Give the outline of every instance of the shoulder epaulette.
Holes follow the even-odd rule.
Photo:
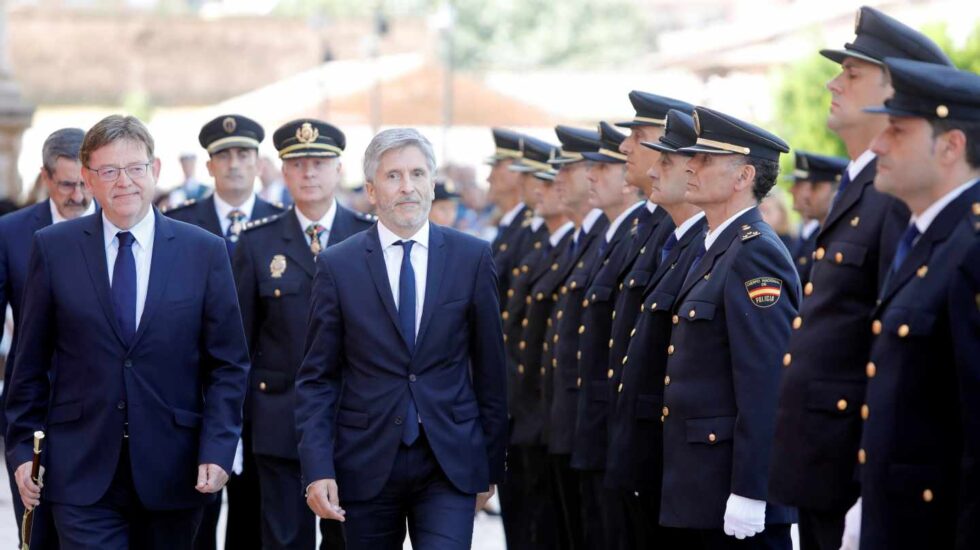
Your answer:
[[[360,220],[368,222],[373,224],[378,220],[377,216],[370,214],[365,213],[355,210],[351,210],[356,218]]]
[[[761,231],[747,224],[743,224],[740,229],[740,233],[741,241],[747,241],[752,239],[761,235]]]
[[[244,226],[242,230],[246,231],[260,227],[268,224],[278,219],[287,213],[285,212],[269,216],[247,222]]]
[[[980,201],[972,203],[970,212],[970,216],[971,222],[976,233],[980,233]]]
[[[165,207],[161,209],[161,213],[166,213],[171,212],[185,208],[196,204],[197,199],[189,199],[179,204],[171,207]]]

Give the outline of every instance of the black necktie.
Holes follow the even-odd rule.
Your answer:
[[[837,203],[847,187],[851,183],[851,179],[848,170],[845,170],[842,176],[842,178],[837,191],[834,196],[832,202],[831,211]]]
[[[704,244],[700,245],[687,274],[685,278],[690,278],[691,276],[697,268],[699,264],[706,252]]]
[[[398,241],[397,244],[403,247],[403,256],[401,264],[399,282],[399,299],[398,310],[401,329],[408,344],[410,353],[414,353],[415,343],[416,284],[414,270],[411,263],[411,251],[414,241]],[[419,417],[413,394],[410,390],[402,438],[402,442],[408,446],[412,445],[419,436]]]
[[[661,253],[660,260],[660,264],[663,264],[678,241],[675,233],[672,232],[667,240],[663,246]]]
[[[114,265],[111,292],[116,318],[124,340],[127,345],[131,343],[136,331],[136,266],[132,247],[134,243],[134,236],[129,231],[117,233],[118,244],[117,253]]]

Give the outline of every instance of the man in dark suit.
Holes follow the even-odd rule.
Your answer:
[[[652,216],[644,201],[637,201],[637,189],[626,183],[626,156],[618,150],[625,137],[608,123],[601,122],[599,126],[599,149],[595,152],[584,152],[583,157],[592,163],[587,172],[594,206],[602,208],[611,222],[600,239],[592,270],[586,281],[587,287],[582,304],[581,322],[575,329],[578,335],[578,374],[576,382],[578,389],[571,467],[579,472],[584,544],[586,548],[616,548],[606,537],[620,537],[621,530],[615,528],[610,497],[602,482],[605,458],[606,429],[608,341],[618,283],[619,270],[629,244],[630,235],[635,233],[640,222]]]
[[[789,337],[791,320],[800,305],[800,283],[788,251],[773,229],[763,221],[757,205],[777,182],[779,155],[790,150],[782,140],[761,128],[700,106],[695,111],[696,145],[679,149],[695,155],[686,163],[689,174],[686,200],[704,210],[709,230],[674,301],[673,314],[677,316],[666,351],[667,359],[661,419],[663,426],[663,469],[660,525],[684,529],[685,549],[745,548],[791,549],[790,524],[796,520],[795,510],[766,503],[769,461],[779,380],[781,375],[780,351]]]
[[[229,257],[233,254],[241,232],[249,221],[257,221],[282,213],[282,208],[258,197],[254,191],[254,183],[259,167],[258,147],[264,137],[264,129],[257,122],[244,116],[231,114],[217,117],[203,126],[198,137],[200,145],[209,153],[207,168],[214,181],[214,193],[200,201],[190,200],[175,208],[164,211],[167,216],[202,228],[225,239]],[[228,518],[226,532],[226,547],[238,549],[260,549],[261,543],[260,489],[252,451],[250,415],[246,408],[242,444],[228,486]],[[197,550],[214,550],[216,543],[216,532],[220,511],[220,502],[214,502],[205,512],[198,537]]]
[[[832,99],[827,125],[844,140],[850,159],[829,213],[817,235],[809,280],[804,285],[804,302],[783,355],[785,374],[780,393],[770,487],[772,500],[800,508],[800,544],[803,550],[838,549],[845,513],[858,497],[855,469],[862,425],[858,408],[866,389],[865,369],[872,339],[866,323],[877,299],[882,274],[888,267],[910,212],[903,203],[874,189],[875,153],[868,148],[873,138],[886,126],[886,119],[863,112],[864,107],[881,104],[893,91],[882,62],[887,55],[949,65],[949,59],[929,38],[873,8],[859,8],[855,39],[841,50],[821,50],[822,55],[841,65],[841,73],[827,84]],[[893,226],[898,228],[894,236],[884,228]]]
[[[246,225],[234,257],[234,270],[252,364],[247,404],[251,421],[251,438],[261,490],[262,544],[264,549],[312,549],[315,545],[315,517],[304,502],[293,417],[295,402],[295,377],[302,359],[316,255],[324,249],[368,228],[375,223],[372,216],[353,212],[336,203],[335,191],[341,179],[341,155],[346,143],[345,135],[335,126],[313,119],[301,119],[282,125],[272,137],[282,159],[282,174],[296,205],[283,214]],[[339,522],[324,520],[321,524],[324,550],[342,548],[343,540]]]
[[[843,544],[845,550],[869,549],[980,548],[980,473],[977,466],[980,449],[980,281],[977,277],[980,255],[980,75],[950,67],[889,57],[886,62],[895,92],[891,99],[866,111],[887,115],[888,125],[870,144],[879,161],[874,188],[900,199],[912,210],[871,317],[872,350],[866,367],[867,395],[860,411],[864,430],[859,451],[861,497],[855,507],[860,513],[848,513]]]
[[[642,146],[655,148],[662,155],[648,172],[651,179],[651,199],[669,214],[674,228],[659,250],[648,250],[648,254],[658,256],[657,268],[643,278],[642,304],[637,307],[638,318],[628,333],[622,335],[626,342],[624,356],[629,359],[620,362],[620,376],[610,393],[609,436],[605,478],[606,487],[617,491],[624,503],[625,549],[642,549],[659,546],[674,548],[673,531],[650,520],[659,517],[662,464],[662,426],[659,420],[663,391],[673,303],[698,248],[703,247],[704,213],[685,199],[688,154],[680,153],[678,149],[695,144],[696,136],[691,115],[672,109],[666,115],[664,135],[656,142],[642,142]],[[618,306],[617,322],[624,310]]]
[[[223,241],[199,229],[163,217],[151,207],[159,164],[153,154],[153,139],[139,120],[112,114],[87,131],[80,152],[85,184],[101,205],[103,213],[51,226],[35,234],[18,335],[18,352],[8,397],[7,459],[18,465],[15,476],[24,505],[37,506],[42,489],[30,479],[33,431],[46,429],[44,500],[51,506],[62,548],[191,548],[205,502],[211,501],[227,480],[241,428],[241,413],[248,371],[248,357],[230,266]]]
[[[367,147],[364,163],[367,192],[379,215],[378,225],[324,251],[317,259],[306,354],[297,377],[297,423],[300,458],[310,506],[319,517],[344,521],[348,549],[401,548],[407,524],[414,547],[431,549],[462,549],[470,547],[475,506],[481,506],[503,477],[507,430],[505,361],[492,256],[488,244],[454,230],[428,224],[427,216],[433,193],[435,158],[429,140],[413,129],[393,129],[380,132]]]
[[[90,191],[84,187],[78,155],[84,134],[81,129],[65,128],[54,132],[46,139],[42,148],[42,163],[40,177],[48,193],[48,199],[0,218],[0,317],[11,306],[16,331],[21,310],[24,292],[28,277],[28,262],[34,233],[47,226],[94,213],[96,208]],[[50,508],[46,506],[35,511],[32,541],[32,548],[57,548],[57,538],[50,515]],[[19,530],[24,509],[16,487],[13,464],[8,461],[7,467],[16,522]],[[16,335],[15,331],[5,365],[3,393],[0,397],[0,411],[5,400],[16,356]],[[0,429],[5,434],[7,425],[5,415],[0,415]]]

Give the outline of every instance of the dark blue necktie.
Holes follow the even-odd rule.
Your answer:
[[[225,233],[226,245],[228,250],[229,256],[233,256],[236,245],[247,218],[244,212],[234,208],[226,217],[231,221]]]
[[[660,263],[663,264],[678,241],[675,233],[672,232],[667,240],[664,244],[662,250],[661,249]]]
[[[136,331],[136,266],[132,247],[134,243],[134,238],[131,232],[117,232],[118,245],[117,254],[114,265],[111,292],[116,319],[124,340],[127,345],[131,343]]]
[[[415,343],[416,284],[414,270],[411,263],[411,251],[414,241],[398,241],[397,244],[403,247],[403,256],[400,270],[399,285],[399,302],[398,307],[400,327],[408,344],[410,353],[414,353]],[[419,435],[419,424],[418,413],[413,395],[410,390],[408,407],[405,418],[402,441],[405,445],[410,446],[415,442]]]
[[[847,187],[851,182],[849,171],[845,169],[842,176],[838,189],[833,198],[832,203],[831,210],[833,207],[837,203]]]
[[[916,240],[921,234],[914,223],[911,223],[901,238],[891,265],[890,272],[892,274],[896,273],[913,247]]]
[[[698,248],[698,250],[694,258],[687,274],[685,278],[689,278],[694,272],[697,268],[699,264],[706,252],[706,247],[702,243]]]

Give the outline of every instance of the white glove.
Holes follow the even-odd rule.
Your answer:
[[[235,455],[233,460],[232,471],[235,475],[241,475],[243,468],[243,443],[241,438],[240,438],[237,445]]]
[[[724,531],[726,535],[733,536],[739,540],[753,536],[764,531],[765,527],[765,519],[766,501],[749,499],[735,494],[730,494],[726,506],[724,517]]]
[[[862,499],[858,498],[856,502],[848,511],[845,516],[844,523],[844,529],[841,544],[841,550],[859,550],[862,512]]]

